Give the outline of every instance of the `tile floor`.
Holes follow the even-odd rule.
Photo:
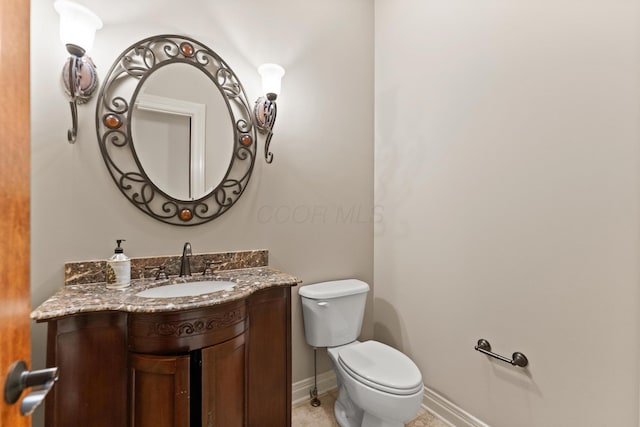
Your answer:
[[[319,397],[322,404],[318,407],[312,407],[308,400],[294,406],[292,412],[292,427],[339,427],[333,414],[333,407],[337,394],[337,389]],[[406,424],[406,427],[450,427],[450,425],[440,420],[421,408],[415,419]]]

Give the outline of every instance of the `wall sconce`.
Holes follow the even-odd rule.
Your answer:
[[[269,151],[270,142],[273,135],[273,128],[277,113],[276,99],[280,92],[281,86],[281,80],[285,73],[284,68],[276,64],[263,64],[258,67],[258,71],[262,78],[262,90],[265,95],[260,97],[256,102],[254,111],[257,127],[260,133],[267,134],[265,144],[265,159],[268,164],[272,163],[274,154]]]
[[[78,126],[77,105],[88,102],[98,85],[98,78],[93,61],[85,54],[93,47],[95,32],[103,26],[102,21],[98,16],[86,7],[71,1],[59,0],[54,3],[54,7],[60,16],[60,38],[70,55],[63,68],[62,78],[66,94],[69,96],[72,119],[72,128],[68,130],[68,143],[74,143],[76,139]]]

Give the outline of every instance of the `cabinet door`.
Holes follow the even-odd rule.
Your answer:
[[[59,380],[47,396],[45,404],[45,426],[50,427],[85,426],[102,427],[125,426],[127,418],[127,361],[125,329],[126,325],[126,317],[121,313],[95,313],[69,316],[50,321],[48,325],[48,336],[47,363],[49,367],[58,366],[60,375]]]
[[[140,354],[131,354],[130,364],[131,386],[131,427],[189,427],[189,356],[160,356]]]
[[[241,427],[245,425],[245,356],[246,350],[244,333],[223,343],[202,349],[201,355],[202,361],[202,427]]]
[[[250,296],[249,305],[248,358],[247,362],[248,376],[247,389],[248,427],[291,427],[291,324],[290,287],[263,290]]]

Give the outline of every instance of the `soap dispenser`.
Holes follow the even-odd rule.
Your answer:
[[[130,284],[131,270],[129,257],[126,256],[121,244],[125,239],[117,239],[117,246],[114,251],[114,255],[106,262],[106,287],[110,289],[120,289],[128,287]]]

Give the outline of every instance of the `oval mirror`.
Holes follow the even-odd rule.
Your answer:
[[[239,198],[249,181],[256,155],[255,132],[251,118],[251,110],[242,86],[233,72],[219,56],[201,43],[183,36],[166,35],[147,38],[131,46],[120,55],[108,73],[99,95],[96,117],[98,137],[103,158],[117,186],[135,206],[156,219],[175,225],[195,225],[210,221],[228,210]]]

